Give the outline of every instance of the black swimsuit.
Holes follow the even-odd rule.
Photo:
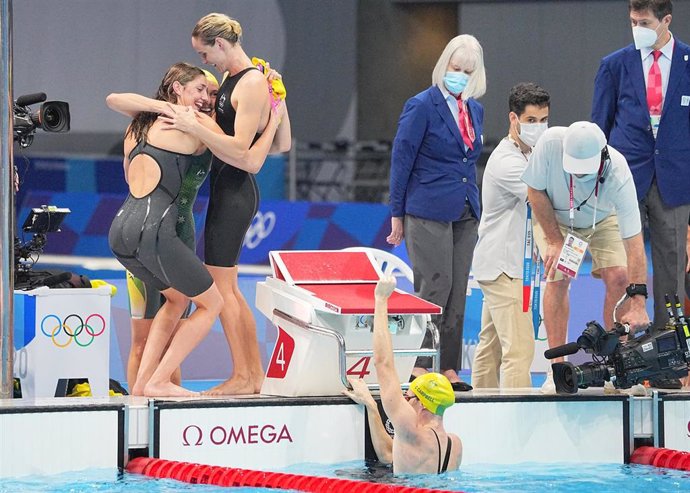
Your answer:
[[[438,435],[434,429],[430,428],[434,434],[438,445],[438,454],[439,458],[438,463],[438,469],[437,473],[440,474],[447,471],[448,466],[450,457],[451,451],[452,442],[450,436],[447,435],[447,448],[444,460],[442,465],[441,462],[441,444]]]
[[[194,297],[208,290],[214,281],[198,257],[179,237],[176,230],[178,215],[176,203],[184,178],[194,156],[180,154],[156,147],[144,141],[137,144],[130,154],[130,160],[140,154],[146,154],[154,160],[160,169],[160,179],[153,191],[143,197],[137,198],[130,194],[116,215],[109,232],[109,246],[122,265],[134,275],[155,289],[162,290],[172,287],[189,297]]]
[[[254,175],[225,163],[214,155],[210,175],[210,195],[204,233],[204,243],[205,263],[212,266],[231,267],[237,265],[244,237],[258,209],[259,194]],[[236,113],[231,103],[232,92],[242,76],[255,68],[251,67],[225,79],[219,90],[216,102],[216,121],[227,135],[234,135],[235,130],[234,126]],[[256,134],[252,144],[262,135]]]

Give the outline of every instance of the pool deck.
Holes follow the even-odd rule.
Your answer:
[[[58,473],[88,467],[124,467],[129,457],[144,455],[182,461],[260,469],[281,468],[304,462],[324,463],[357,460],[374,457],[364,409],[343,396],[304,397],[251,396],[152,399],[141,397],[0,399],[0,477]],[[643,443],[690,451],[690,390],[668,392],[651,390],[647,397],[634,397],[625,393],[605,394],[603,389],[585,389],[573,395],[544,395],[536,388],[506,390],[486,389],[456,394],[456,405],[445,411],[445,428],[461,436],[464,448],[463,463],[578,462],[626,463],[635,445]]]

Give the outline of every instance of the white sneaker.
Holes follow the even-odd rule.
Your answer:
[[[542,394],[549,395],[554,395],[557,393],[555,383],[553,379],[553,374],[551,370],[548,370],[546,378],[540,390]]]

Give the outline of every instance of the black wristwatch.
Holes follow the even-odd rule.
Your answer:
[[[646,284],[635,284],[633,283],[626,287],[626,293],[628,297],[632,297],[636,295],[641,295],[647,298],[648,296],[647,288]]]

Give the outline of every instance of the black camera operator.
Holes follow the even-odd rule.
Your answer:
[[[690,359],[690,330],[679,298],[676,294],[673,306],[667,294],[666,299],[666,308],[670,319],[667,325],[660,329],[654,329],[650,326],[644,332],[633,337],[628,326],[615,322],[612,330],[606,331],[595,321],[590,322],[577,341],[547,350],[544,357],[551,359],[573,354],[582,349],[591,354],[593,361],[577,366],[567,362],[552,364],[553,376],[557,394],[575,394],[578,388],[586,388],[590,386],[601,386],[606,381],[612,382],[615,388],[625,389],[647,381],[681,378],[687,376]]]

